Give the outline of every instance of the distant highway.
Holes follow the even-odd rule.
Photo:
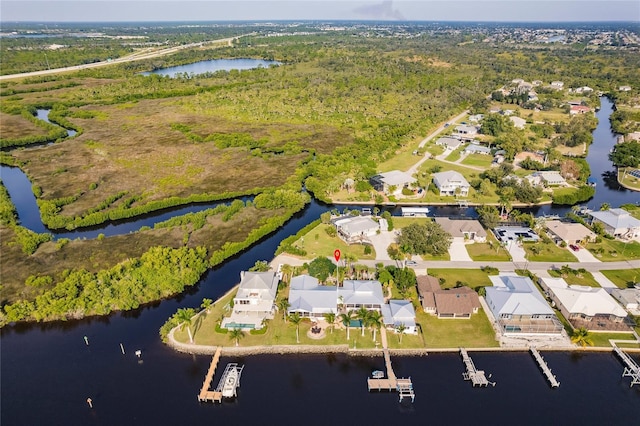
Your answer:
[[[175,53],[182,50],[200,47],[210,44],[216,44],[225,43],[231,46],[234,41],[242,37],[253,35],[256,33],[251,33],[228,38],[214,40],[194,43],[158,49],[147,49],[135,52],[129,55],[111,60],[73,66],[62,68],[50,69],[24,73],[7,75],[0,76],[0,81],[53,74],[76,71],[86,69],[101,67],[109,65],[124,63],[159,57]]]

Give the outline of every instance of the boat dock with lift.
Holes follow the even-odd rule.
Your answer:
[[[543,374],[545,375],[549,382],[552,388],[557,388],[561,384],[557,380],[555,376],[551,371],[543,357],[540,354],[535,347],[530,347],[530,351],[533,356],[542,370]]]
[[[486,387],[490,384],[495,387],[496,382],[490,382],[485,375],[485,372],[482,370],[477,370],[472,360],[464,348],[460,348],[460,352],[467,371],[463,373],[463,378],[470,381],[474,387],[478,386],[482,387],[482,386]]]
[[[209,401],[214,402],[222,402],[223,397],[228,398],[236,397],[237,388],[240,384],[240,377],[244,366],[240,366],[236,363],[229,363],[224,370],[218,385],[214,391],[210,390],[211,384],[220,358],[222,347],[218,347],[213,357],[209,368],[198,396],[198,401],[203,402]]]
[[[640,384],[640,367],[633,358],[632,358],[626,353],[616,345],[614,343],[613,347],[614,351],[624,363],[625,367],[623,372],[622,377],[631,377],[631,382],[630,387],[636,384]]]
[[[390,357],[388,349],[384,348],[383,351],[387,373],[387,378],[384,378],[384,372],[377,370],[373,372],[372,377],[367,379],[368,390],[379,390],[397,391],[399,395],[399,400],[402,401],[405,397],[410,398],[413,403],[415,396],[411,379],[412,378],[397,378],[392,368]]]

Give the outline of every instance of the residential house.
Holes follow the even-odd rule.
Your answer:
[[[343,240],[349,243],[368,241],[370,237],[377,234],[380,229],[379,224],[369,216],[342,216],[332,220],[332,222],[335,226],[338,234]]]
[[[592,112],[592,108],[582,105],[571,105],[570,110],[570,115],[583,114],[591,112]]]
[[[470,185],[464,177],[458,171],[446,171],[433,174],[433,181],[441,196],[456,196],[454,195],[468,196]]]
[[[475,144],[471,143],[473,144],[470,144],[465,148],[463,152],[466,154],[475,154],[490,155],[492,150],[488,147],[483,145]]]
[[[489,276],[494,286],[485,287],[486,291],[485,299],[498,327],[503,334],[550,334],[557,335],[562,333],[563,327],[555,315],[553,310],[547,303],[530,278],[507,272],[494,276]]]
[[[248,329],[258,329],[262,328],[264,319],[272,319],[275,311],[275,301],[279,279],[274,271],[263,272],[241,271],[241,279],[237,293],[233,300],[233,306],[231,315],[223,319],[221,327],[229,329],[235,328]]]
[[[551,87],[552,88],[558,90],[562,90],[564,86],[564,83],[561,81],[552,81],[550,85]]]
[[[493,229],[494,234],[498,240],[504,243],[512,241],[517,241],[521,240],[524,242],[537,242],[539,239],[539,237],[531,228],[522,226],[501,226]]]
[[[526,120],[520,117],[515,116],[511,116],[510,119],[516,129],[524,129],[526,124]]]
[[[455,134],[465,141],[470,141],[476,136],[478,132],[478,128],[476,126],[464,125],[459,125],[454,128]]]
[[[397,300],[391,299],[388,304],[384,304],[382,307],[383,322],[386,328],[395,330],[398,333],[398,327],[403,326],[403,334],[417,334],[418,330],[416,322],[416,314],[412,302],[408,300]]]
[[[590,223],[600,223],[603,225],[605,232],[612,236],[625,239],[630,239],[640,236],[640,221],[632,216],[626,210],[619,208],[614,208],[612,209],[586,213],[592,218]]]
[[[446,217],[436,217],[435,220],[440,226],[454,238],[464,238],[465,240],[479,242],[485,242],[486,240],[487,233],[478,220],[470,219],[450,219]]]
[[[557,243],[563,242],[567,244],[580,244],[595,240],[596,234],[588,228],[580,223],[564,222],[557,220],[550,220],[545,223],[545,226],[549,234],[555,241]]]
[[[337,286],[330,286],[320,285],[318,279],[308,275],[299,275],[291,279],[290,285],[288,314],[298,313],[301,317],[322,318],[325,314],[332,313],[337,314]]]
[[[446,149],[452,151],[458,148],[462,143],[462,142],[459,138],[447,137],[442,137],[435,141],[436,146],[437,145],[444,146],[445,148]]]
[[[631,91],[631,86],[625,85],[623,86],[619,86],[619,91],[626,92]]]
[[[472,313],[477,313],[481,305],[477,293],[470,288],[465,286],[447,289],[441,289],[437,278],[427,275],[417,276],[417,285],[420,302],[425,312],[435,315],[439,318],[471,318]]]
[[[482,114],[477,114],[473,115],[470,115],[468,118],[469,122],[473,123],[477,123],[481,121],[484,117],[484,115]]]
[[[382,290],[382,286],[380,282],[375,280],[344,280],[342,286],[337,288],[338,305],[345,311],[356,310],[363,307],[369,310],[376,310],[380,311],[385,302]]]
[[[540,186],[541,183],[545,186],[567,186],[566,180],[562,177],[558,171],[537,171],[526,177],[533,186]]]
[[[605,288],[576,285],[570,285],[562,278],[539,277],[539,282],[544,291],[548,292],[550,297],[566,319],[576,328],[584,327],[590,330],[609,330],[618,331],[629,328],[624,323],[628,313],[606,292]]]
[[[628,288],[622,289],[616,288],[611,291],[611,296],[617,300],[627,311],[634,315],[640,315],[640,284],[636,284],[633,288]]]
[[[401,196],[402,194],[402,189],[411,185],[418,181],[408,173],[397,170],[381,173],[374,176],[370,179],[370,182],[376,191],[381,191],[388,195]]]
[[[593,92],[593,89],[587,86],[582,86],[571,90],[573,91],[573,92],[581,94],[582,93],[589,93]]]

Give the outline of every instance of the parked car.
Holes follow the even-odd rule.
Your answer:
[[[417,264],[417,262],[412,260],[408,260],[405,262],[406,266],[416,266]]]
[[[580,249],[579,246],[572,244],[569,245],[569,246],[571,250],[576,251],[578,251]]]

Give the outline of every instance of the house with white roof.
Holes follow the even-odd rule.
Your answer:
[[[603,225],[605,232],[612,236],[625,239],[630,239],[640,236],[640,220],[633,217],[630,213],[623,209],[619,208],[613,208],[613,209],[591,212],[586,213],[591,217],[591,223],[600,223]]]
[[[471,143],[465,148],[463,152],[466,154],[478,154],[487,155],[491,154],[491,150],[489,147],[482,145]]]
[[[337,233],[342,239],[349,243],[356,242],[368,241],[371,236],[376,235],[380,228],[379,223],[374,220],[369,216],[342,216],[331,221],[336,227]]]
[[[383,322],[386,328],[393,329],[397,334],[399,326],[404,326],[403,334],[417,334],[416,315],[412,302],[408,300],[397,300],[391,299],[388,304],[384,304],[381,311],[383,316]]]
[[[397,170],[381,173],[374,176],[370,179],[370,182],[376,191],[381,191],[388,195],[401,196],[403,187],[408,187],[417,182],[417,179],[405,172]]]
[[[538,186],[542,184],[546,186],[566,186],[567,184],[566,180],[561,176],[559,172],[555,171],[537,171],[525,177],[533,186]]]
[[[464,125],[459,125],[454,128],[455,134],[463,140],[467,141],[471,141],[478,132],[478,128],[476,126]]]
[[[459,138],[447,137],[442,137],[437,140],[436,140],[435,144],[438,145],[445,147],[445,149],[451,150],[452,151],[458,148],[462,143],[462,142]]]
[[[485,299],[489,308],[493,315],[500,330],[504,334],[551,334],[556,335],[562,333],[563,327],[555,315],[553,310],[548,304],[529,277],[519,276],[514,273],[505,272],[495,276],[488,276],[493,283],[493,287],[485,287],[486,293]]]
[[[567,320],[576,328],[584,327],[590,330],[618,330],[620,325],[627,317],[627,313],[603,288],[578,285],[570,285],[562,278],[539,277],[539,281],[542,288],[548,292],[553,301]]]
[[[275,311],[275,301],[279,280],[277,275],[274,271],[262,272],[241,271],[241,279],[236,296],[233,299],[233,307],[231,315],[223,319],[221,327],[229,329],[237,328],[246,329],[258,329],[262,328],[264,319],[272,319]]]
[[[459,191],[459,195],[465,196],[469,194],[470,185],[466,179],[458,171],[446,171],[433,174],[433,182],[437,189],[439,190],[440,196],[455,196],[458,189]]]
[[[526,120],[520,117],[514,116],[509,117],[515,128],[520,129],[524,129],[526,124]]]
[[[553,89],[559,90],[563,89],[564,85],[565,84],[561,81],[552,81],[550,85]]]
[[[299,275],[291,279],[290,285],[288,314],[298,313],[301,317],[321,318],[328,313],[338,314],[337,305],[337,288],[333,286],[320,285],[319,281],[314,277],[307,275]]]
[[[640,284],[636,284],[633,288],[628,288],[622,289],[616,288],[611,291],[611,296],[615,299],[629,312],[634,315],[640,315]]]
[[[380,311],[385,302],[381,283],[376,280],[344,280],[342,286],[337,288],[338,305],[341,305],[343,309],[347,311],[359,309],[363,307],[369,310],[376,310]]]

